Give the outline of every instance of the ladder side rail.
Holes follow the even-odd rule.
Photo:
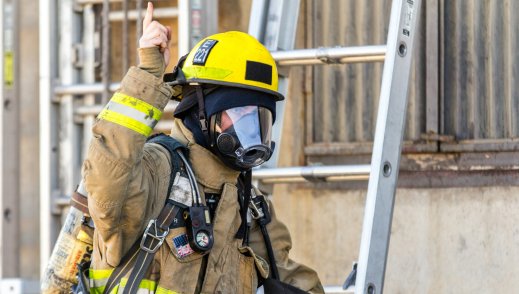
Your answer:
[[[394,203],[406,114],[408,88],[414,36],[415,36],[421,0],[394,0],[392,5],[387,42],[387,53],[384,67],[372,158],[371,165],[371,171],[368,188],[361,242],[355,293],[362,294],[366,293],[370,294],[383,293],[384,280]]]

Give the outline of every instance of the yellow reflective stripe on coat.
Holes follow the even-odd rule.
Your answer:
[[[121,93],[115,93],[110,101],[98,116],[98,118],[123,126],[147,137],[150,135],[154,127],[160,119],[162,115],[161,111],[153,106],[139,99],[125,95]]]
[[[107,283],[110,276],[113,272],[113,269],[107,270],[97,270],[89,269],[90,287],[90,293],[95,294],[103,294]],[[144,278],[140,283],[138,293],[157,294],[179,294],[177,292],[158,286],[156,281],[149,280]],[[116,294],[120,292],[122,293],[125,287],[128,282],[128,278],[122,278],[119,285],[116,285],[109,294]]]
[[[157,288],[157,283],[154,281],[146,279],[143,279],[140,283],[138,293],[155,293],[155,289]],[[128,282],[128,279],[126,278],[122,278],[121,281],[120,286],[121,290],[124,289],[124,288]],[[143,292],[143,290],[147,290],[149,292]]]
[[[181,293],[177,292],[163,288],[163,287],[158,286],[156,290],[155,294],[179,294]]]
[[[102,270],[98,270],[90,269],[89,272],[89,278],[95,280],[108,279],[111,275],[113,271],[113,269]]]
[[[95,294],[102,294],[104,291],[106,284],[107,283],[109,278],[113,272],[113,269],[105,270],[98,270],[90,269],[89,271],[90,293]],[[117,293],[117,287],[118,289],[117,285],[111,293]]]

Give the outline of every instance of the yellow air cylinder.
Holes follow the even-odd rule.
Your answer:
[[[42,293],[70,293],[72,286],[78,283],[77,275],[78,271],[78,264],[90,260],[92,251],[92,244],[93,228],[89,225],[90,217],[82,211],[72,206],[69,211],[64,224],[59,234],[58,238],[54,247],[42,279],[41,288]],[[80,191],[83,188],[81,183],[78,188],[78,193],[86,196],[86,192]]]

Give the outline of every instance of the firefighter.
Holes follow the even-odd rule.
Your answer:
[[[211,213],[214,243],[209,251],[193,250],[186,241],[189,221],[181,221],[171,226],[139,286],[139,291],[150,293],[255,293],[258,286],[269,274],[267,249],[259,228],[246,217],[247,207],[243,198],[259,192],[256,188],[247,193],[251,169],[267,161],[272,153],[271,130],[276,114],[275,103],[284,98],[277,90],[277,72],[275,62],[267,50],[254,38],[242,32],[228,32],[214,35],[204,39],[177,65],[174,87],[164,82],[163,77],[169,58],[170,29],[153,20],[153,5],[148,3],[139,50],[140,65],[130,69],[122,81],[121,86],[101,113],[93,128],[93,138],[82,170],[85,186],[89,196],[88,207],[95,225],[92,259],[88,276],[92,293],[102,293],[112,273],[143,234],[148,222],[160,213],[168,196],[172,157],[165,147],[155,144],[145,144],[170,98],[175,95],[182,98],[174,114],[176,118],[170,136],[188,148],[188,158],[194,172],[204,204],[208,206]],[[276,217],[272,204],[268,202],[271,220],[267,227],[276,260],[280,280],[308,292],[323,293],[323,288],[315,271],[290,259],[291,240],[288,230]],[[121,293],[128,282],[128,274],[118,282],[117,290]]]

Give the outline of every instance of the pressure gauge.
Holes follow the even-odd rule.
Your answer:
[[[197,252],[202,253],[206,252],[212,248],[214,241],[212,224],[210,219],[210,215],[208,207],[204,206],[193,206],[189,208],[189,216],[186,221],[186,224],[188,239],[192,249]]]
[[[205,231],[198,231],[195,238],[196,240],[197,245],[202,248],[206,248],[209,246],[210,240],[209,234]]]

